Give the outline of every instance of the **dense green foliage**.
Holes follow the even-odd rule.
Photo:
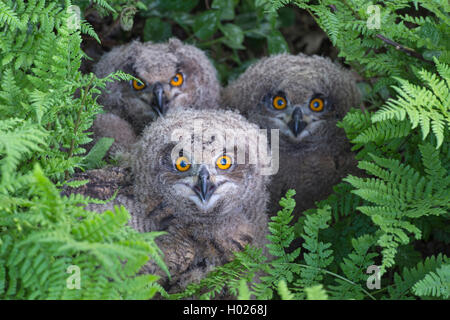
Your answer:
[[[154,0],[84,1],[74,1],[81,9],[81,18],[87,10],[95,10],[120,22],[124,31],[132,30],[135,21],[142,22],[142,40],[162,41],[174,35],[207,51],[218,69],[224,83],[234,77],[259,56],[289,50],[279,28],[292,23],[293,5],[309,12],[339,50],[339,56],[365,78],[362,86],[366,110],[352,109],[339,124],[347,133],[365,177],[349,176],[336,186],[333,194],[294,222],[291,214],[295,205],[291,190],[280,203],[282,208],[269,224],[270,236],[266,250],[248,247],[231,262],[215,270],[199,283],[190,284],[185,292],[172,295],[173,299],[188,297],[213,298],[226,287],[229,293],[240,298],[277,299],[368,299],[450,298],[450,261],[442,251],[450,245],[450,177],[449,114],[450,58],[448,1],[384,1],[373,8],[370,1],[295,0],[288,8],[285,0],[164,1]],[[126,225],[129,215],[123,207],[99,215],[81,209],[84,204],[97,201],[76,196],[61,197],[58,190],[77,168],[84,169],[102,165],[101,158],[112,141],[103,141],[86,157],[82,146],[91,140],[86,131],[101,108],[94,96],[109,81],[129,79],[128,75],[118,72],[102,80],[79,71],[84,52],[80,49],[82,32],[100,40],[91,26],[82,19],[78,29],[70,23],[70,1],[42,0],[0,0],[0,299],[93,298],[150,298],[161,289],[152,275],[136,275],[149,256],[165,268],[153,239],[160,233],[139,234]],[[68,268],[74,265],[81,269],[81,290],[70,289]],[[366,272],[372,264],[380,267],[381,288],[372,290],[366,285],[375,278]]]
[[[157,277],[151,275],[134,277],[150,256],[163,266],[160,252],[153,240],[159,233],[141,234],[125,226],[130,216],[123,207],[100,215],[83,210],[79,205],[94,201],[79,196],[61,197],[58,190],[49,178],[59,185],[77,168],[85,165],[83,157],[84,149],[80,146],[91,140],[85,131],[92,125],[93,118],[101,109],[92,96],[110,80],[128,78],[119,72],[105,79],[98,79],[92,75],[83,75],[79,70],[82,55],[80,30],[70,30],[68,21],[69,13],[56,1],[1,1],[0,6],[0,132],[0,299],[120,299],[150,298],[161,289],[156,282]],[[78,267],[82,290],[73,289],[65,282],[70,280],[72,266]],[[93,31],[88,27],[81,27],[87,32]],[[71,4],[65,1],[66,8]]]

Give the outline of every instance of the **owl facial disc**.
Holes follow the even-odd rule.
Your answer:
[[[299,99],[292,90],[282,88],[278,88],[274,93],[269,93],[265,95],[261,103],[264,106],[261,111],[261,118],[270,123],[273,128],[278,128],[288,141],[294,144],[298,144],[306,139],[320,139],[321,131],[328,120],[332,120],[335,115],[333,105],[328,97],[323,94],[317,93],[312,93],[307,101],[299,101]]]

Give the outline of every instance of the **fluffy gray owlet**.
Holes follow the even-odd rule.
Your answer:
[[[128,44],[117,47],[105,54],[95,66],[94,71],[98,77],[104,77],[113,72],[121,70],[134,76],[140,80],[133,80],[129,82],[119,81],[108,84],[106,89],[100,97],[99,101],[110,114],[99,115],[94,123],[95,137],[107,136],[115,138],[119,145],[129,146],[130,139],[122,137],[123,133],[122,128],[127,126],[132,128],[135,135],[139,135],[147,124],[151,122],[157,117],[175,109],[189,106],[198,109],[216,108],[219,99],[220,91],[220,85],[217,79],[216,71],[212,64],[201,50],[191,45],[183,44],[180,40],[173,38],[166,43],[155,43],[134,41]]]
[[[277,203],[290,187],[296,190],[296,215],[308,208],[313,207],[315,201],[321,200],[331,193],[333,185],[355,168],[356,163],[343,130],[336,127],[338,120],[343,118],[350,107],[357,107],[360,102],[360,95],[350,72],[335,64],[326,58],[315,56],[281,54],[262,59],[250,67],[237,79],[223,90],[222,105],[239,109],[248,119],[265,129],[279,129],[279,172],[273,177],[271,187],[271,201],[270,214],[275,213],[278,208]]]
[[[263,173],[264,166],[270,162],[270,154],[264,153],[258,154],[255,161],[250,161],[250,146],[260,144],[267,149],[267,139],[260,139],[257,126],[248,122],[240,115],[230,111],[188,109],[178,112],[174,112],[156,120],[145,129],[139,142],[135,145],[130,158],[131,175],[121,168],[114,168],[95,170],[80,174],[76,179],[90,179],[90,183],[77,190],[70,191],[104,199],[110,197],[119,185],[122,189],[115,200],[105,205],[90,205],[88,209],[100,212],[122,203],[132,215],[130,225],[140,232],[165,231],[169,233],[156,239],[165,256],[165,261],[173,278],[166,285],[172,292],[183,288],[187,283],[201,278],[215,266],[224,264],[233,258],[232,252],[242,250],[247,244],[263,247],[267,229],[266,205],[269,197],[267,186],[270,176]],[[166,277],[155,264],[147,264],[144,271]]]

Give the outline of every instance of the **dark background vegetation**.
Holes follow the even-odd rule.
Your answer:
[[[190,1],[172,0],[167,1],[159,0],[145,0],[141,1],[148,9],[140,10],[134,1],[129,1],[129,6],[137,8],[131,30],[124,30],[123,14],[103,16],[95,5],[86,5],[83,10],[86,20],[91,23],[101,40],[101,44],[88,35],[83,36],[83,49],[95,62],[105,52],[116,46],[137,39],[144,41],[162,42],[171,37],[176,37],[205,50],[217,69],[223,85],[241,73],[247,67],[261,57],[281,52],[316,54],[337,58],[337,50],[331,43],[326,34],[318,25],[309,13],[292,4],[282,8],[276,13],[268,13],[264,2],[249,0],[237,1],[233,0],[207,1],[194,0]],[[91,71],[92,62],[84,64],[85,72]]]

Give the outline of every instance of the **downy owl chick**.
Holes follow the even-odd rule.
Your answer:
[[[134,130],[135,135],[139,135],[147,124],[153,121],[159,116],[175,109],[188,106],[197,109],[207,109],[216,107],[219,99],[220,87],[215,69],[203,51],[191,45],[183,44],[180,40],[173,38],[166,43],[155,43],[134,41],[128,44],[117,47],[105,54],[95,66],[94,71],[98,77],[104,77],[113,72],[120,70],[135,76],[139,81],[133,80],[129,82],[119,81],[108,83],[106,89],[99,98],[99,102],[104,105],[105,110],[116,115],[105,117],[99,115],[94,124],[94,130],[95,136],[108,136],[120,141],[122,122],[128,122]]]
[[[267,189],[270,177],[264,170],[270,162],[270,154],[256,151],[251,147],[259,144],[267,150],[267,140],[259,134],[257,126],[248,122],[242,116],[230,111],[187,109],[183,111],[169,113],[163,118],[159,118],[146,128],[131,154],[131,176],[121,169],[101,169],[81,174],[77,179],[91,179],[91,183],[82,187],[81,192],[87,195],[103,198],[113,195],[108,185],[118,186],[122,184],[124,192],[120,192],[116,199],[106,205],[90,205],[89,209],[99,212],[110,209],[115,205],[124,205],[132,215],[130,225],[140,232],[163,231],[169,233],[156,239],[165,256],[165,261],[171,274],[171,281],[165,285],[170,291],[177,291],[193,280],[198,280],[215,266],[224,264],[232,259],[234,251],[242,250],[247,244],[263,247],[267,229],[267,219],[266,206],[269,196]],[[168,280],[155,264],[147,264],[143,271],[158,274]]]
[[[339,182],[345,175],[355,169],[356,164],[344,131],[336,126],[338,120],[342,119],[350,107],[357,107],[360,102],[360,95],[350,72],[335,64],[326,58],[315,56],[281,54],[262,59],[250,67],[237,79],[224,89],[222,97],[222,105],[239,109],[248,119],[264,129],[279,129],[279,172],[272,178],[270,214],[275,213],[278,208],[277,203],[287,190],[293,187],[296,191],[296,216],[304,210],[313,206],[315,201],[322,200],[332,192],[332,186]]]

